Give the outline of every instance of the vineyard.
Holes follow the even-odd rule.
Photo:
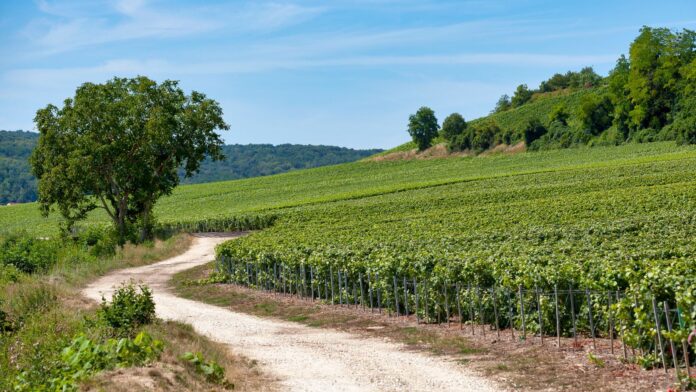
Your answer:
[[[696,217],[696,157],[693,150],[664,146],[661,154],[645,156],[647,151],[636,145],[610,149],[565,151],[567,165],[550,165],[557,156],[537,154],[502,159],[477,158],[468,162],[489,164],[498,170],[479,170],[487,175],[367,197],[314,204],[283,210],[273,227],[219,247],[220,269],[234,280],[264,288],[305,293],[336,303],[359,303],[400,313],[414,313],[425,322],[449,321],[453,316],[461,322],[487,322],[498,330],[506,327],[561,336],[621,337],[628,347],[644,353],[643,361],[658,360],[659,346],[668,344],[667,335],[676,342],[675,355],[689,353],[681,348],[696,319],[695,229]],[[597,156],[614,151],[613,160],[579,164],[585,154]],[[657,344],[657,324],[665,333]]]

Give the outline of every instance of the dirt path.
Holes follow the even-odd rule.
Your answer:
[[[167,290],[167,281],[177,272],[211,261],[214,257],[214,246],[232,237],[232,235],[209,234],[197,236],[188,251],[176,257],[151,265],[112,272],[85,288],[83,295],[98,301],[102,295],[110,296],[114,286],[130,279],[146,283],[153,289],[157,313],[160,318],[177,320],[191,324],[196,331],[216,341],[227,344],[236,352],[258,361],[263,370],[277,377],[282,389],[301,391],[382,391],[391,390],[426,391],[493,391],[498,389],[491,382],[476,375],[454,361],[407,350],[404,346],[393,342],[311,327],[295,323],[260,318],[177,297]]]

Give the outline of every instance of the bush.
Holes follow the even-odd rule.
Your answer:
[[[108,303],[104,297],[102,297],[102,303],[99,311],[101,319],[110,327],[114,329],[119,335],[132,335],[137,327],[151,323],[155,317],[155,305],[152,296],[151,290],[145,285],[140,285],[137,287],[132,283],[124,284],[117,289],[113,295],[112,302]]]
[[[38,239],[30,237],[25,234],[13,234],[3,241],[0,245],[0,264],[8,265],[12,265],[21,271],[25,273],[45,272],[57,262],[58,256],[59,243],[54,240],[48,240]]]
[[[13,265],[6,265],[0,264],[0,286],[10,283],[15,283],[19,281],[22,275],[22,273],[18,268]]]
[[[114,255],[117,247],[118,241],[117,234],[112,228],[92,225],[86,228],[79,236],[78,240],[84,247],[88,249],[91,255],[99,257]]]

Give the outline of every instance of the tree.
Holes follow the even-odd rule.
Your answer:
[[[593,92],[582,97],[580,101],[577,115],[584,130],[588,131],[595,136],[610,127],[612,120],[613,107],[610,98],[606,95],[600,95]]]
[[[467,124],[464,118],[458,113],[451,113],[443,122],[441,136],[448,142],[454,139],[455,136],[460,134],[464,132],[467,128]]]
[[[515,92],[511,100],[512,107],[518,107],[528,102],[532,98],[533,92],[528,88],[526,84],[522,84],[517,87]]]
[[[524,138],[525,144],[529,150],[531,148],[532,142],[540,138],[547,133],[547,129],[541,122],[538,118],[534,118],[529,120],[524,130]]]
[[[433,110],[427,107],[422,107],[414,114],[409,116],[409,122],[408,131],[420,152],[431,146],[432,140],[438,135],[439,126]]]
[[[627,85],[629,76],[630,63],[623,54],[617,61],[615,66],[608,76],[608,94],[614,109],[612,114],[613,124],[624,140],[629,136],[629,114],[631,110],[631,102],[629,98],[629,90]]]
[[[214,160],[224,159],[221,151],[222,141],[215,131],[230,129],[222,117],[222,110],[217,102],[196,91],[187,96],[178,86],[178,82],[167,80],[160,84],[142,76],[130,79],[115,78],[103,84],[86,83],[77,88],[74,98],[66,99],[62,108],[51,105],[37,111],[35,122],[40,134],[37,146],[31,157],[32,170],[38,181],[40,209],[46,216],[55,205],[71,227],[95,208],[102,208],[112,220],[122,244],[126,239],[131,227],[137,224],[141,228],[140,239],[149,238],[153,221],[152,210],[159,197],[170,194],[179,181],[177,169],[182,166],[186,176],[194,174],[206,156]]]
[[[629,77],[627,83],[631,101],[633,105],[630,115],[632,129],[636,130],[647,128],[660,129],[669,122],[671,113],[675,108],[682,80],[680,72],[683,66],[691,62],[696,54],[694,50],[696,43],[696,33],[689,30],[674,33],[666,28],[658,28],[642,27],[639,35],[630,46],[630,64]]]
[[[476,124],[473,128],[471,144],[471,148],[477,152],[481,152],[490,148],[496,144],[496,138],[500,135],[502,131],[494,120],[487,120]]]
[[[497,102],[493,112],[496,113],[503,112],[509,110],[512,106],[510,99],[510,97],[506,94],[505,94],[501,96]]]

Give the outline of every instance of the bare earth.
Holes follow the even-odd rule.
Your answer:
[[[214,246],[238,235],[230,234],[196,235],[190,250],[180,255],[152,265],[115,271],[90,284],[82,293],[89,298],[99,301],[103,295],[110,297],[114,287],[125,281],[133,280],[145,283],[153,289],[158,317],[185,322],[193,326],[196,331],[216,341],[229,345],[234,352],[258,361],[263,371],[275,376],[283,390],[306,391],[421,391],[426,390],[449,391],[494,391],[499,389],[492,382],[474,374],[471,370],[449,359],[407,350],[403,345],[388,341],[307,326],[295,323],[265,319],[177,297],[167,289],[167,283],[173,274],[214,260]]]

